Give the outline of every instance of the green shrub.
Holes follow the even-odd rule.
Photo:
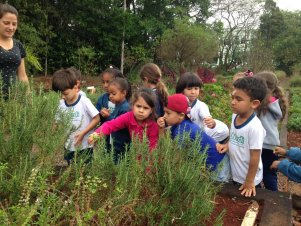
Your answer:
[[[290,86],[293,87],[301,87],[301,76],[299,75],[297,76],[295,76],[291,78],[290,82]]]
[[[291,90],[290,105],[288,122],[287,127],[290,131],[291,130],[301,131],[301,101],[300,103],[301,95],[301,88],[299,87],[297,88],[292,88]]]
[[[178,144],[168,136],[161,137],[158,148],[150,156],[147,143],[134,141],[129,150],[118,166],[113,163],[113,156],[105,150],[104,140],[101,140],[94,150],[94,161],[89,165],[84,165],[80,160],[68,167],[64,167],[57,165],[58,160],[62,160],[63,147],[69,125],[68,116],[63,120],[63,124],[53,126],[57,113],[58,95],[52,92],[27,95],[23,87],[13,90],[10,100],[6,102],[0,99],[1,111],[0,124],[2,128],[0,135],[0,143],[1,147],[0,158],[0,221],[7,225],[125,225],[168,225],[172,224],[185,225],[199,225],[207,219],[213,210],[214,205],[212,201],[219,189],[212,179],[214,175],[206,170],[205,164],[206,154],[199,154],[199,146],[197,142],[193,143],[187,141],[186,137],[185,148],[180,149]]]

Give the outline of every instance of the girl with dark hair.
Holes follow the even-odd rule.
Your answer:
[[[151,89],[142,88],[137,91],[133,96],[132,101],[132,111],[125,113],[114,119],[106,122],[99,127],[95,131],[89,138],[89,143],[94,143],[97,137],[103,137],[104,135],[108,135],[119,130],[124,129],[128,129],[131,137],[136,136],[142,141],[144,132],[148,141],[150,152],[155,148],[156,148],[159,136],[159,129],[157,124],[155,120],[155,99],[154,94]]]
[[[152,89],[156,96],[156,103],[155,101],[156,107],[156,117],[162,117],[164,114],[164,107],[167,103],[168,92],[166,87],[164,83],[163,83],[161,79],[162,75],[161,70],[156,64],[152,63],[148,63],[143,66],[140,72],[140,77],[143,82],[144,87]]]

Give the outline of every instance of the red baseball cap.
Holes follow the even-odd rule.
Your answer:
[[[171,110],[176,112],[181,113],[187,114],[188,106],[189,108],[188,100],[186,96],[182,94],[174,94],[169,96],[168,97],[167,105],[166,107]]]

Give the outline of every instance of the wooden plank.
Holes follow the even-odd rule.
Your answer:
[[[241,225],[242,226],[253,226],[254,224],[259,211],[259,205],[256,201],[252,200],[252,202],[248,208],[245,214],[245,216]]]

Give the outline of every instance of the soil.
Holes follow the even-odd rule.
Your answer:
[[[245,199],[242,197],[239,198],[237,197],[230,198],[229,196],[222,194],[220,194],[215,197],[215,207],[213,212],[206,224],[207,226],[211,226],[214,221],[219,215],[221,212],[225,211],[223,218],[223,226],[240,226],[245,216],[245,214],[249,206],[251,205],[252,201]],[[263,207],[263,203],[258,203],[259,205],[259,212],[258,214],[254,225],[259,225],[260,220],[262,213]]]

